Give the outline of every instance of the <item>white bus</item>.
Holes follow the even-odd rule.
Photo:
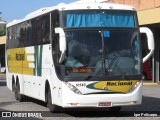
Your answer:
[[[68,4],[60,4],[54,7],[43,8],[27,15],[25,18],[19,20],[15,20],[7,25],[6,61],[6,76],[8,88],[15,93],[15,98],[19,101],[23,101],[27,95],[28,96],[45,102],[51,111],[54,112],[59,110],[59,108],[70,108],[95,107],[99,108],[104,107],[109,108],[110,111],[120,111],[121,106],[132,105],[137,105],[141,103],[142,97],[142,60],[146,61],[152,54],[154,49],[154,45],[152,32],[146,28],[139,29],[137,17],[135,9],[131,6],[125,5],[106,3],[93,0],[82,0]],[[140,31],[147,35],[150,52],[144,59],[142,59],[141,52]]]

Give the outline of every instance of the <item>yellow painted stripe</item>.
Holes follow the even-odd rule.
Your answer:
[[[99,89],[103,90],[107,89],[107,90],[119,92],[128,93],[130,89],[131,89],[133,85],[134,85],[139,81],[135,80],[125,81],[120,80],[118,81],[101,81],[94,84],[93,86],[95,89]]]

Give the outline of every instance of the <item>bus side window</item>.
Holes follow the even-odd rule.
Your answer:
[[[48,14],[43,16],[42,17],[42,40],[44,44],[46,44],[50,42],[49,35],[50,37],[50,14]]]
[[[16,48],[21,47],[20,44],[20,28],[19,30],[20,26],[18,25],[16,25],[15,28],[15,42],[14,40],[15,46]]]
[[[21,40],[20,45],[22,47],[26,47],[27,46],[28,34],[27,35],[28,29],[27,31],[28,24],[29,23],[25,22],[21,24],[20,33],[20,42]]]
[[[34,30],[35,40],[35,45],[38,45],[42,43],[42,21],[41,16],[40,18],[36,18],[35,21],[34,25],[35,23],[35,30],[34,28],[35,32]]]
[[[10,42],[9,41],[10,45],[9,43],[10,48],[14,48],[14,34],[13,30],[14,32],[13,26],[11,29],[10,27],[10,31],[11,35],[10,33],[10,38],[9,40]]]
[[[28,41],[27,46],[32,46],[33,44],[33,36],[32,29],[33,31],[32,25],[32,21],[30,21],[32,20],[28,21],[28,29],[27,27],[28,31],[27,33],[28,35]]]
[[[5,47],[10,48],[11,48],[10,44],[11,44],[10,40],[11,42],[11,28],[8,28],[7,31],[7,46]]]

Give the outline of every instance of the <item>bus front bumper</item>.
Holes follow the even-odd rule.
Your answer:
[[[124,106],[137,105],[141,104],[142,98],[142,81],[139,86],[133,91],[131,93],[123,94],[95,94],[83,95],[79,95],[70,90],[64,83],[62,86],[62,105],[60,105],[64,108],[71,108],[76,107],[74,108],[87,107],[109,107]]]

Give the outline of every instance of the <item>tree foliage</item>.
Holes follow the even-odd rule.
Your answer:
[[[6,35],[6,26],[3,26],[0,30],[0,36],[2,36]]]

